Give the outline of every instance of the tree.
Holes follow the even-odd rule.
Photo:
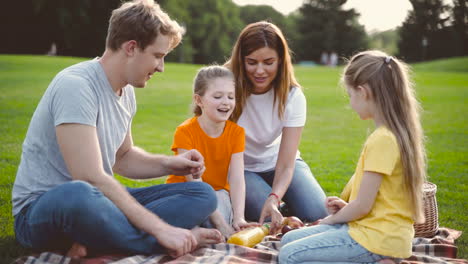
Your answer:
[[[400,36],[400,40],[398,44],[399,55],[408,61],[421,61],[454,56],[458,56],[463,54],[463,39],[465,38],[461,32],[466,31],[466,22],[462,21],[467,8],[464,2],[465,12],[460,8],[452,12],[458,14],[459,18],[455,18],[455,23],[451,17],[450,6],[445,4],[443,0],[410,0],[413,7],[408,16],[399,30]],[[460,33],[457,36],[457,27]]]
[[[398,33],[396,29],[391,29],[393,30],[388,30],[380,32],[374,32],[369,35],[370,42],[369,45],[371,49],[376,49],[384,51],[389,54],[394,55],[396,55],[398,51],[397,47],[398,37]]]
[[[167,0],[161,2],[162,7],[168,12],[170,16],[186,27],[186,33],[182,43],[168,59],[173,60],[202,64],[217,63],[222,64],[229,55],[233,45],[243,25],[239,17],[239,8],[229,0],[211,0],[199,1]]]
[[[281,13],[277,11],[272,7],[268,5],[246,5],[240,7],[240,17],[242,21],[245,25],[256,22],[264,20],[273,23],[282,29],[286,27],[286,18]]]
[[[454,28],[457,33],[460,44],[462,48],[461,55],[468,55],[468,2],[465,0],[454,0],[454,6],[452,10],[452,15],[454,20],[453,24]]]
[[[112,10],[119,6],[120,0],[95,1],[91,0],[72,1],[60,0],[26,0],[24,1],[7,1],[8,6],[1,9],[2,13],[0,16],[3,20],[0,25],[1,31],[1,35],[5,37],[6,41],[2,43],[1,52],[14,53],[45,54],[54,42],[57,47],[57,55],[92,57],[99,55],[103,52],[107,30],[108,20]]]
[[[299,56],[301,60],[311,60],[318,61],[322,52],[326,51],[330,52],[335,51],[341,56],[349,56],[359,50],[367,49],[367,36],[363,26],[358,23],[357,19],[359,15],[354,9],[344,10],[342,6],[346,3],[346,0],[330,0],[326,1],[316,0],[307,0],[299,10],[299,15],[297,19],[297,27],[300,37],[296,46],[296,52]]]

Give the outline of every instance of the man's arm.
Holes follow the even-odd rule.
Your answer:
[[[199,178],[204,170],[204,163],[202,155],[197,150],[192,150],[184,152],[180,155],[174,156],[169,156],[153,154],[147,152],[133,145],[133,140],[130,130],[122,145],[119,149],[116,155],[116,161],[113,168],[115,172],[126,177],[136,179],[146,179],[158,177],[170,174],[183,176],[191,173],[194,178]]]
[[[192,233],[188,230],[174,227],[166,223],[157,216],[138,203],[116,179],[111,175],[106,174],[103,168],[100,148],[95,127],[79,124],[63,124],[56,127],[57,141],[70,174],[74,180],[80,180],[88,182],[101,190],[105,196],[111,200],[124,214],[134,226],[156,237],[161,245],[169,249],[173,256],[179,256],[191,251],[195,248],[197,243]]]

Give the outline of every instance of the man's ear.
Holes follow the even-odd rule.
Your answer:
[[[135,52],[138,47],[137,42],[134,40],[130,40],[125,42],[121,45],[122,50],[124,51],[127,56],[133,56]]]

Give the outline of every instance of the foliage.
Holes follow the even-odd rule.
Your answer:
[[[157,0],[164,10],[187,29],[181,44],[167,57],[167,61],[203,64],[216,63],[221,64],[230,56],[232,47],[242,29],[246,24],[262,20],[270,20],[281,28],[289,43],[295,61],[308,60],[318,61],[322,52],[336,51],[340,57],[346,57],[371,46],[398,55],[408,61],[420,61],[455,56],[468,56],[468,6],[466,0],[453,0],[453,6],[446,5],[444,0],[410,0],[414,7],[397,33],[399,41],[397,47],[392,44],[395,38],[394,33],[388,32],[367,36],[363,26],[358,23],[359,14],[354,9],[344,10],[343,7],[347,0],[306,0],[298,10],[286,16],[266,5],[256,5],[238,6],[230,0],[204,0],[198,1],[176,0]],[[111,11],[127,0],[108,0],[104,1],[86,0],[77,1],[55,0],[23,0],[21,1],[6,1],[0,10],[0,34],[2,38],[0,45],[0,53],[15,54],[45,54],[51,47],[52,43],[56,44],[58,55],[88,57],[100,56],[105,48],[105,39]]]
[[[421,1],[419,0],[410,0],[413,7],[400,29],[400,40],[398,45],[399,51],[399,55],[408,61],[420,61],[431,60],[439,58],[468,55],[466,45],[468,37],[467,22],[467,7],[465,1],[458,2],[459,4],[452,8],[442,0]]]
[[[389,54],[394,55],[398,53],[397,45],[398,39],[398,32],[395,30],[385,30],[387,31],[379,32],[374,32],[369,35],[369,46],[371,49],[375,49],[384,51]]]
[[[468,4],[466,0],[454,0],[454,6],[452,10],[453,24],[454,29],[456,32],[460,41],[460,44],[463,50],[461,54],[468,55]]]
[[[0,47],[0,52],[15,53],[34,53],[45,54],[50,48],[52,43],[56,44],[57,50],[57,54],[63,55],[93,57],[101,54],[104,50],[107,31],[108,19],[112,11],[120,4],[120,0],[96,1],[89,0],[75,1],[53,0],[26,0],[24,1],[7,1],[8,8],[1,8],[5,13],[3,17],[4,21],[10,27],[1,27],[5,32],[7,43]]]
[[[297,19],[297,30],[300,36],[297,53],[302,60],[308,60],[319,61],[320,55],[323,51],[336,51],[341,56],[347,57],[360,50],[367,49],[367,41],[364,27],[357,22],[359,14],[353,9],[347,10],[343,10],[343,6],[347,0],[331,0],[327,1],[315,0],[307,0],[299,10],[300,15]]]
[[[171,61],[188,62],[190,63],[203,64],[215,63],[222,64],[230,53],[232,47],[243,25],[239,17],[239,7],[229,0],[212,0],[196,1],[174,0],[164,0],[159,2],[161,6],[170,16],[181,24],[187,29],[182,44],[167,58]]]
[[[466,198],[468,190],[468,164],[466,158],[468,154],[468,124],[466,115],[468,108],[466,102],[468,95],[468,57],[446,60],[442,60],[416,65],[414,69],[416,88],[424,110],[422,117],[427,140],[427,146],[429,162],[428,172],[430,181],[438,185],[437,198],[439,208],[440,226],[466,231],[468,220]],[[373,127],[372,122],[362,121],[349,109],[346,94],[338,84],[341,68],[317,67],[296,67],[295,71],[306,95],[308,104],[307,123],[304,129],[300,147],[301,154],[328,195],[338,195],[352,173],[364,140]],[[3,56],[0,60],[0,165],[0,263],[9,263],[17,256],[31,253],[21,248],[14,240],[13,221],[11,214],[11,191],[21,153],[21,146],[31,117],[38,102],[52,78],[65,67],[83,60],[74,58],[31,56]],[[172,155],[170,148],[174,130],[178,124],[190,116],[191,90],[192,80],[199,66],[167,63],[165,72],[154,77],[146,89],[135,89],[139,107],[132,128],[135,144],[150,152]],[[457,242],[459,258],[468,258],[468,236],[462,236]],[[147,186],[161,181],[141,182],[120,179],[128,186]],[[447,70],[441,72],[441,67]]]

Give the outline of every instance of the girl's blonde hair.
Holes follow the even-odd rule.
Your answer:
[[[274,105],[278,100],[278,116],[281,120],[284,114],[286,103],[291,87],[295,86],[300,87],[294,75],[294,70],[291,60],[290,51],[286,40],[280,29],[274,24],[264,21],[254,23],[250,24],[245,27],[240,34],[233,48],[231,57],[224,65],[231,69],[234,74],[236,83],[236,107],[231,117],[232,121],[237,121],[242,113],[247,97],[253,92],[253,85],[247,77],[245,66],[245,57],[257,50],[266,47],[276,50],[279,57],[277,77],[273,80],[273,85],[275,94],[274,101]]]
[[[400,147],[400,152],[405,182],[405,186],[410,195],[411,202],[413,206],[413,217],[416,222],[424,222],[423,203],[423,184],[426,178],[426,157],[424,145],[424,135],[420,120],[420,115],[421,107],[415,96],[415,92],[412,84],[409,78],[409,67],[403,62],[380,51],[365,51],[357,54],[352,57],[345,68],[342,80],[347,86],[354,89],[365,84],[369,86],[379,114],[383,117],[384,125],[394,133]]]
[[[203,97],[207,89],[210,81],[214,80],[216,78],[228,78],[232,80],[234,84],[234,76],[232,72],[227,68],[222,66],[216,65],[212,65],[210,66],[202,67],[197,73],[194,79],[193,83],[193,93]],[[202,110],[196,103],[194,99],[192,103],[193,112],[196,116],[200,116],[202,114]]]

